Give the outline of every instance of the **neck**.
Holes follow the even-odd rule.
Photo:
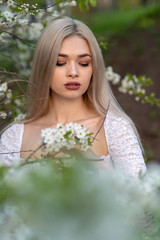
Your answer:
[[[48,116],[51,120],[51,122],[56,124],[59,123],[65,124],[69,122],[77,122],[81,120],[86,119],[91,112],[93,112],[93,110],[87,106],[86,105],[83,100],[82,98],[72,100],[72,99],[67,100],[59,99],[55,98],[57,99],[51,99],[50,106],[50,108]]]

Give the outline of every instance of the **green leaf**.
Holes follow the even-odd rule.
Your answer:
[[[89,0],[89,1],[91,5],[91,6],[95,7],[97,5],[97,1],[95,0]]]
[[[69,138],[67,137],[72,133],[71,129],[69,132],[68,130],[64,136],[65,138]]]
[[[80,0],[79,5],[80,9],[83,10],[88,10],[89,9],[88,0]]]
[[[92,146],[92,144],[89,138],[88,141],[88,145],[91,146]]]

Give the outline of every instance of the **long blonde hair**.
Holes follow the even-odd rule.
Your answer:
[[[56,64],[61,45],[63,40],[68,37],[73,35],[77,35],[83,38],[88,42],[90,49],[92,57],[93,69],[93,75],[88,89],[85,95],[85,100],[92,104],[92,105],[100,115],[105,116],[109,102],[110,102],[110,110],[129,121],[135,131],[141,145],[140,139],[134,124],[131,119],[127,116],[121,108],[114,96],[111,90],[108,82],[105,76],[105,66],[102,54],[99,46],[95,37],[89,28],[83,23],[81,21],[72,19],[68,17],[63,17],[52,22],[45,28],[37,44],[34,57],[28,92],[29,100],[29,104],[28,113],[26,121],[29,122],[33,121],[39,118],[47,113],[49,107],[50,97],[50,85],[52,77]]]

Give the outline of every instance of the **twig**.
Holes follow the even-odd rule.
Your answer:
[[[32,152],[25,160],[25,161],[29,161],[32,156],[42,147],[46,144],[43,144],[41,145]]]
[[[2,29],[1,32],[2,32],[6,33],[19,40],[23,42],[29,46],[33,48],[36,48],[34,46],[28,43],[29,42],[27,41],[32,42],[34,41],[23,39],[21,38],[15,34]]]
[[[27,150],[23,151],[19,151],[11,152],[0,153],[0,155],[11,154],[19,153],[24,152],[32,152],[34,150]]]

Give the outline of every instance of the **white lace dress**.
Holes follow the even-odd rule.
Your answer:
[[[103,161],[100,161],[101,167],[109,166],[113,166],[122,170],[126,174],[130,176],[136,176],[141,172],[143,175],[146,171],[146,166],[144,162],[143,155],[136,136],[130,124],[124,119],[120,117],[115,116],[112,112],[108,111],[106,118],[104,122],[104,127],[107,145],[109,154],[106,156],[102,156]],[[1,135],[0,142],[0,159],[4,164],[8,165],[12,165],[13,162],[20,158],[20,153],[23,136],[24,124],[15,123],[10,127]]]

